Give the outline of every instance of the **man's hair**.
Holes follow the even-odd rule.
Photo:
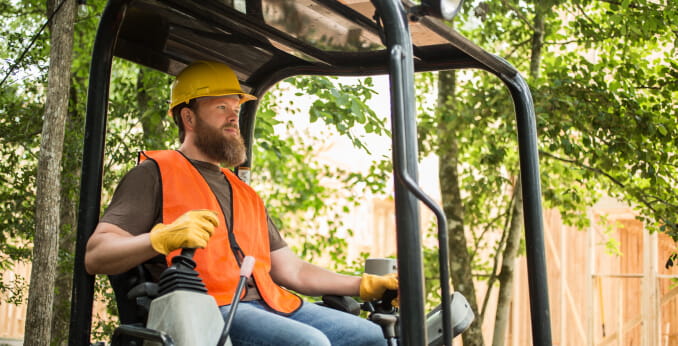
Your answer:
[[[197,99],[191,99],[188,103],[184,102],[176,106],[171,110],[174,121],[178,128],[179,137],[180,143],[183,143],[185,138],[185,130],[183,122],[181,115],[181,110],[186,107],[190,109],[195,112],[197,107]]]

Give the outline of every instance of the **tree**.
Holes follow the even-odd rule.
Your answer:
[[[50,66],[48,80],[48,86],[36,185],[36,225],[27,317],[26,322],[25,345],[44,345],[49,343],[51,330],[51,315],[54,296],[54,285],[56,274],[60,212],[60,175],[66,115],[68,111],[68,97],[73,37],[73,27],[75,11],[75,0],[67,1],[51,1],[48,5],[48,17],[52,18],[50,26],[51,38]]]

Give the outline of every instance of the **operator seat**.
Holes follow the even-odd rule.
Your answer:
[[[157,282],[159,277],[151,273],[157,270],[162,273],[163,267],[167,268],[164,255],[160,255],[142,264],[137,266],[122,274],[110,275],[108,277],[114,292],[120,324],[116,329],[113,336],[112,345],[125,345],[142,346],[144,339],[154,340],[158,338],[164,339],[163,333],[145,328],[147,322],[151,301],[159,295]]]

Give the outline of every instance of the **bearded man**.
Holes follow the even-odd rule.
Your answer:
[[[396,276],[352,276],[335,273],[304,261],[292,252],[267,214],[264,204],[255,191],[226,167],[236,167],[246,160],[246,150],[238,125],[241,104],[257,98],[242,91],[235,73],[225,64],[199,60],[185,68],[173,82],[170,111],[179,129],[180,147],[176,150],[146,151],[139,154],[140,163],[126,174],[119,184],[110,204],[88,242],[85,261],[89,274],[121,274],[143,265],[156,280],[172,258],[184,248],[197,248],[193,258],[196,268],[210,295],[214,297],[224,317],[228,314],[239,278],[239,268],[245,256],[253,256],[256,260],[254,269],[232,323],[230,338],[234,345],[382,345],[386,343],[380,328],[376,324],[353,315],[305,302],[292,291],[311,296],[329,295],[360,296],[364,299],[380,299],[386,289],[396,290],[398,285]]]

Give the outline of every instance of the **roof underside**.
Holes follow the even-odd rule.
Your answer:
[[[121,28],[115,52],[116,56],[174,75],[194,60],[211,60],[226,63],[236,71],[245,89],[256,88],[275,75],[280,78],[295,74],[368,75],[387,73],[387,55],[375,16],[375,9],[370,1],[362,0],[323,1],[301,0],[250,0],[246,1],[212,0],[191,1],[183,0],[134,0],[129,3]],[[496,73],[515,74],[512,67],[480,49],[450,28],[437,20],[424,18],[410,24],[416,70],[435,70],[474,67],[487,69]]]

